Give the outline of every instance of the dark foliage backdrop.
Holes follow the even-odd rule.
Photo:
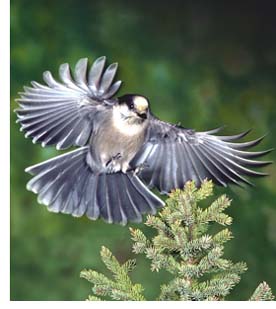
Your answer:
[[[78,277],[80,270],[86,267],[104,271],[99,256],[100,245],[108,246],[121,261],[132,257],[128,228],[106,224],[101,221],[90,221],[86,218],[77,218],[47,212],[46,208],[37,203],[36,196],[25,189],[28,177],[23,168],[56,155],[57,151],[52,148],[43,149],[25,138],[15,123],[16,116],[12,111],[16,106],[14,100],[20,90],[32,80],[41,81],[42,71],[49,69],[56,74],[60,63],[69,62],[72,66],[80,57],[89,57],[90,61],[105,54],[110,62],[118,61],[120,66],[119,73],[125,83],[120,93],[134,92],[144,94],[150,98],[153,111],[166,121],[181,122],[183,126],[203,130],[226,124],[225,133],[237,133],[253,127],[252,139],[269,132],[262,147],[275,147],[276,121],[276,32],[275,7],[268,1],[200,1],[80,1],[12,0],[11,6],[11,218],[11,300],[82,300],[89,294],[90,286]],[[226,256],[236,261],[244,260],[250,268],[229,299],[247,299],[259,282],[265,279],[276,293],[275,259],[276,255],[276,164],[265,169],[272,175],[268,178],[255,180],[257,187],[246,190],[231,188],[223,190],[234,200],[229,214],[234,217],[233,231],[235,238],[227,248]],[[148,262],[138,258],[138,266],[133,276],[133,281],[141,281],[146,288],[146,296],[151,299],[158,294],[159,284],[169,279],[166,273],[153,274],[148,271]],[[276,158],[275,152],[270,155],[271,160]]]

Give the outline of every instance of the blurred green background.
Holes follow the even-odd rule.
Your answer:
[[[73,66],[80,57],[87,57],[92,61],[105,54],[110,62],[119,61],[119,77],[125,82],[119,94],[131,92],[144,94],[150,98],[153,111],[159,118],[199,130],[210,129],[224,124],[228,125],[223,133],[237,133],[250,128],[254,129],[249,137],[254,138],[269,132],[260,149],[275,147],[276,123],[276,25],[273,2],[251,1],[223,1],[70,1],[12,0],[11,5],[11,207],[11,300],[84,300],[90,292],[90,284],[79,277],[79,272],[84,268],[91,268],[105,272],[99,256],[100,245],[108,246],[121,261],[133,257],[128,228],[82,218],[77,219],[66,215],[49,213],[44,206],[38,204],[35,195],[24,189],[29,177],[24,171],[25,167],[55,156],[58,152],[52,147],[43,149],[38,145],[34,145],[20,133],[13,110],[16,106],[14,100],[24,84],[28,85],[31,80],[42,81],[42,72],[48,69],[56,75],[59,65],[67,61]],[[225,191],[234,200],[229,212],[235,219],[232,228],[235,238],[226,246],[226,256],[236,261],[245,260],[249,269],[228,299],[244,300],[248,298],[259,283],[265,279],[276,293],[276,164],[265,169],[272,175],[264,179],[254,180],[258,187],[245,190],[235,188],[217,189],[218,193]],[[169,279],[165,272],[151,274],[148,262],[139,256],[137,269],[133,274],[133,280],[144,284],[147,298],[152,299],[158,294],[160,283]],[[275,151],[267,157],[274,160],[276,155]],[[145,233],[150,235],[151,231],[145,228]]]

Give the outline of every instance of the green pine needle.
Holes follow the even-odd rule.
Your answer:
[[[141,230],[130,228],[130,232],[133,243],[132,249],[135,254],[143,254],[151,263],[151,271],[165,270],[173,275],[173,280],[160,286],[160,293],[156,300],[224,300],[234,287],[239,283],[241,274],[247,270],[246,264],[242,262],[234,263],[224,257],[224,245],[233,238],[232,234],[229,229],[224,227],[232,224],[232,218],[224,212],[231,205],[231,200],[225,195],[216,198],[208,208],[202,208],[200,202],[213,195],[213,185],[211,181],[203,181],[201,188],[197,189],[194,182],[187,182],[183,190],[176,189],[170,194],[165,206],[156,216],[148,215],[145,225],[155,230],[157,235],[149,239]],[[112,280],[102,274],[92,270],[85,270],[81,271],[81,277],[89,281],[93,285],[92,289],[93,295],[89,296],[87,300],[101,300],[101,297],[117,300],[145,300],[143,293],[143,287],[139,284],[133,284],[129,275],[136,266],[135,260],[127,260],[122,266],[107,248],[102,247],[101,256],[103,262],[112,275]],[[271,289],[264,281],[256,289],[250,300],[273,300]],[[209,232],[209,223],[214,223],[222,229],[213,234]]]

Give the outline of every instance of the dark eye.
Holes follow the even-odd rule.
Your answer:
[[[134,103],[132,101],[130,104],[129,102],[129,107],[130,109],[134,109]]]

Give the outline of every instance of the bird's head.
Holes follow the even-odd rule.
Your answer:
[[[148,119],[149,113],[149,102],[147,98],[143,96],[135,94],[127,94],[118,98],[118,103],[115,108],[116,108],[119,113],[120,113],[122,118],[126,120],[129,124],[130,123],[136,124],[143,123]]]

